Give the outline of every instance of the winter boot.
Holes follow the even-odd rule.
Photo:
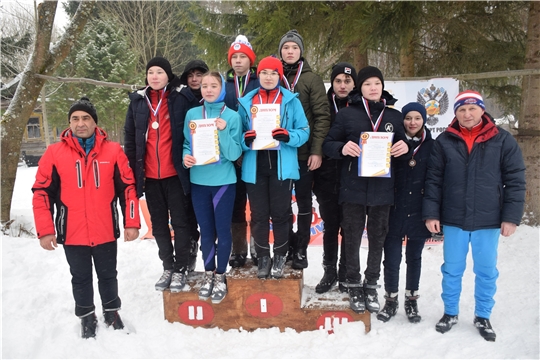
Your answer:
[[[81,334],[82,338],[88,339],[89,338],[96,338],[97,318],[94,312],[91,313],[83,317],[81,317]]]
[[[198,240],[195,238],[191,237],[190,240],[190,254],[189,261],[188,272],[192,272],[195,270],[197,261],[198,245]]]
[[[256,253],[255,242],[253,236],[250,236],[250,244],[249,242],[250,255],[254,266],[257,266],[258,264],[257,251]]]
[[[246,261],[248,248],[246,238],[247,224],[245,221],[240,223],[232,223],[231,229],[232,235],[232,249],[229,264],[231,267],[235,268],[244,266]]]
[[[398,302],[398,293],[391,293],[385,292],[385,300],[386,298],[385,304],[381,311],[377,315],[377,319],[381,321],[385,322],[389,321],[392,317],[396,315],[399,303]]]
[[[322,278],[315,288],[316,293],[322,294],[330,290],[336,283],[338,279],[336,267],[335,265],[323,265],[324,270],[324,274]]]
[[[182,272],[173,272],[170,285],[169,288],[171,292],[172,293],[176,293],[182,291],[184,288],[186,284],[186,274]]]
[[[124,328],[124,325],[122,320],[120,316],[119,315],[117,310],[106,310],[104,309],[103,311],[105,322],[107,326],[108,327],[112,326],[114,330],[119,330]]]
[[[211,295],[213,290],[214,282],[214,272],[212,271],[205,271],[203,282],[200,288],[198,293],[200,301],[201,300],[207,300]]]
[[[489,319],[483,318],[476,316],[474,319],[474,324],[477,329],[478,329],[480,334],[486,341],[495,342],[496,338],[496,334],[493,329],[490,323]]]
[[[443,316],[436,325],[436,331],[441,333],[445,333],[449,331],[454,325],[458,323],[458,317],[457,315],[451,316],[453,315],[444,314]]]
[[[287,263],[288,262],[292,261],[295,253],[296,251],[298,239],[297,234],[292,231],[292,229],[289,233],[289,247],[286,259]]]
[[[258,259],[258,278],[267,278],[269,275],[271,270],[272,264],[272,259],[268,256],[264,256]]]
[[[404,308],[405,306],[405,311],[409,322],[413,323],[417,323],[421,321],[421,317],[418,310],[417,300],[419,297],[417,291],[406,290]]]
[[[366,306],[367,310],[371,313],[378,313],[380,309],[380,305],[378,299],[378,295],[377,290],[380,286],[381,285],[374,284],[370,284],[365,280],[363,285],[365,297]]]
[[[272,278],[277,278],[275,279],[281,278],[283,277],[284,269],[286,261],[286,256],[278,255],[274,255],[272,268],[271,269],[270,274]]]
[[[361,284],[354,284],[348,283],[347,285],[349,297],[350,308],[357,313],[363,313],[365,310],[365,303],[364,290]]]
[[[224,299],[227,294],[227,283],[225,274],[215,274],[214,279],[214,284],[211,295],[211,302],[214,304],[218,304]]]
[[[169,287],[172,279],[173,270],[169,270],[164,270],[163,274],[155,285],[155,289],[158,291],[163,291]]]

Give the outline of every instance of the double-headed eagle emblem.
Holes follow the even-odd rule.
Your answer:
[[[437,115],[442,115],[446,113],[449,105],[448,94],[446,90],[443,87],[437,88],[433,84],[428,88],[422,88],[417,94],[417,102],[425,106],[427,114],[427,125],[433,126],[437,124],[439,120]]]

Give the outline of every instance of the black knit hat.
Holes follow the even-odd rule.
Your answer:
[[[87,97],[82,97],[81,99],[73,103],[70,108],[68,114],[68,123],[70,120],[70,118],[73,112],[78,111],[83,111],[89,114],[94,120],[97,125],[98,121],[98,118],[96,110],[94,106]]]
[[[162,57],[154,57],[154,58],[150,60],[146,66],[146,73],[148,73],[149,68],[155,66],[157,66],[163,69],[167,75],[168,76],[168,80],[171,81],[174,76],[172,72],[172,69],[170,64],[168,60]]]
[[[302,57],[304,52],[304,48],[303,39],[296,29],[294,29],[289,31],[284,35],[283,35],[280,41],[279,46],[278,53],[280,58],[282,58],[281,53],[282,48],[285,43],[288,42],[293,42],[297,44],[299,46],[300,50],[300,57]]]
[[[425,125],[427,116],[425,106],[417,102],[413,102],[406,104],[402,109],[403,118],[405,119],[406,115],[411,111],[415,111],[419,112],[422,117],[423,121],[423,126]]]
[[[378,68],[372,66],[368,66],[363,68],[358,72],[358,78],[357,83],[356,83],[359,88],[361,87],[364,81],[372,77],[376,77],[380,79],[382,83],[383,88],[384,90],[384,79],[382,73]]]
[[[350,75],[354,82],[356,87],[357,75],[356,71],[352,64],[345,62],[340,62],[333,66],[331,76],[331,80],[330,84],[333,85],[333,81],[338,75],[343,74]]]

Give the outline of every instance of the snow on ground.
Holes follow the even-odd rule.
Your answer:
[[[80,322],[74,315],[69,269],[61,246],[50,252],[41,249],[36,238],[7,236],[2,237],[2,358],[127,358],[131,359],[154,358],[447,358],[539,358],[539,229],[521,225],[514,236],[500,239],[498,292],[491,320],[497,335],[497,341],[491,344],[482,339],[472,324],[474,305],[474,278],[471,259],[464,277],[459,323],[450,332],[443,335],[435,331],[434,326],[444,312],[440,294],[442,246],[425,247],[419,304],[422,320],[419,324],[408,324],[401,306],[396,317],[387,323],[382,323],[372,316],[372,331],[366,334],[362,322],[339,325],[332,335],[323,330],[299,333],[290,328],[282,333],[277,329],[262,329],[252,332],[245,331],[196,328],[164,320],[162,293],[154,291],[154,285],[162,271],[154,240],[119,241],[118,268],[119,289],[123,304],[121,314],[130,334],[99,327],[96,340],[80,339]],[[22,168],[18,168],[12,214],[16,219],[13,235],[19,234],[21,227],[33,230],[31,188],[37,168]],[[305,286],[315,286],[322,275],[322,246],[311,246],[308,252],[310,266],[305,272]],[[98,293],[95,285],[98,320],[103,324]],[[366,249],[361,248],[361,261],[365,264]],[[401,305],[404,290],[402,285],[400,291]],[[197,270],[203,270],[200,262]],[[380,289],[380,300],[384,292]]]

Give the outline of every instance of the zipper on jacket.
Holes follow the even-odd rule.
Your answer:
[[[159,126],[156,130],[157,132],[156,149],[157,167],[157,171],[158,179],[161,179],[160,174],[160,168],[159,149],[160,131],[160,130]],[[156,114],[156,120],[159,124],[159,114]]]
[[[59,221],[58,225],[59,225],[58,231],[61,236],[63,237],[64,235],[65,214],[65,207],[63,204],[60,208],[60,212]]]
[[[266,152],[268,156],[268,158],[269,168],[272,169],[271,161],[270,152],[267,150]]]
[[[77,181],[78,188],[82,188],[83,187],[82,176],[81,161],[78,159],[75,164],[76,169]]]
[[[94,158],[93,162],[94,178],[96,189],[99,189],[100,185],[100,178],[98,161],[95,159]]]
[[[129,204],[129,211],[130,219],[134,219],[135,217],[135,203],[132,199]]]

